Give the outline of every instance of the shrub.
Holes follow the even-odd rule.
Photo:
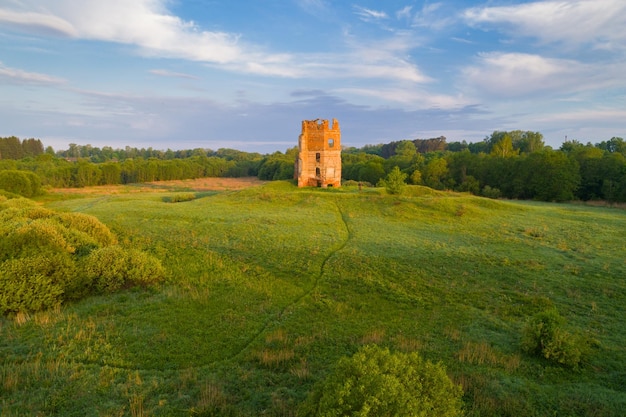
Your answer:
[[[196,195],[193,193],[179,193],[172,196],[163,197],[163,201],[166,202],[171,203],[184,202],[191,201],[195,199],[196,199]]]
[[[538,313],[533,316],[524,327],[522,335],[522,348],[525,352],[536,355],[542,355],[544,349],[553,338],[557,328],[564,324],[564,320],[556,309],[550,309]]]
[[[364,347],[351,357],[341,359],[333,372],[322,384],[316,386],[311,394],[300,410],[301,416],[339,416],[348,415],[365,417],[370,416],[396,416],[447,417],[462,415],[461,388],[452,383],[441,364],[434,364],[421,358],[417,352],[408,354],[396,353],[372,345]]]
[[[482,191],[482,196],[493,199],[498,199],[501,195],[501,191],[497,188],[493,187],[493,188],[488,185],[485,185]]]
[[[53,307],[65,301],[82,298],[95,290],[105,292],[137,285],[146,286],[164,279],[164,270],[158,260],[138,250],[125,250],[117,246],[111,246],[118,241],[108,228],[94,217],[78,213],[58,213],[41,207],[26,198],[7,199],[2,197],[0,201],[0,314],[15,312],[33,312]]]
[[[30,197],[38,195],[42,192],[41,180],[37,175],[30,171],[10,170],[0,171],[0,188],[9,192],[20,195],[24,197]]]
[[[111,292],[136,285],[144,286],[162,281],[164,274],[163,268],[158,260],[140,251],[131,249],[127,250],[119,246],[109,246],[92,251],[84,260],[83,269],[88,281],[92,282],[96,292]]]
[[[0,265],[0,313],[5,314],[10,312],[29,311],[37,311],[51,308],[61,303],[63,299],[65,279],[73,275],[71,265],[63,261],[57,256],[40,255],[35,257],[8,260]]]
[[[548,360],[567,367],[574,368],[578,366],[585,351],[588,343],[579,336],[569,333],[561,327],[566,323],[556,309],[551,309],[538,313],[530,319],[523,329],[521,346],[523,350],[528,353],[537,356],[543,357]]]
[[[109,228],[93,216],[81,213],[61,213],[58,215],[62,224],[69,228],[77,229],[91,237],[99,245],[105,246],[109,245],[116,244],[117,240]]]

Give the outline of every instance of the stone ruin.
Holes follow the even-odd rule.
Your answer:
[[[328,120],[302,120],[302,131],[299,137],[299,152],[295,165],[294,176],[298,183],[298,187],[341,187],[341,134],[338,121],[334,118],[330,127]]]

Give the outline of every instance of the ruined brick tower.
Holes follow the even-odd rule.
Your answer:
[[[299,137],[299,151],[295,166],[294,175],[298,182],[298,187],[314,186],[319,187],[341,187],[341,134],[338,121],[334,118],[330,127],[328,120],[315,119],[302,121],[302,132]]]

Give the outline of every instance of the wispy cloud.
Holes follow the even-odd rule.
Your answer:
[[[416,11],[413,15],[411,24],[413,27],[426,28],[433,30],[441,30],[447,27],[452,27],[453,23],[458,19],[456,11],[451,10],[450,6],[446,7],[442,2],[436,2],[434,3],[427,3],[420,10]]]
[[[296,0],[297,5],[308,13],[316,16],[328,12],[329,8],[327,1],[323,0]]]
[[[395,87],[382,88],[341,88],[335,91],[338,93],[378,99],[390,103],[396,103],[404,108],[419,109],[459,109],[475,103],[461,95],[454,96],[431,92],[415,88],[411,89]]]
[[[4,66],[2,62],[0,62],[0,82],[3,80],[7,81],[12,84],[50,85],[58,85],[66,82],[64,79],[40,73],[30,72],[15,68]]]
[[[182,20],[167,10],[168,0],[109,0],[105,2],[98,0],[56,0],[43,6],[39,0],[20,0],[22,1],[0,6],[0,23],[18,25],[23,31],[38,32],[46,30],[75,38],[117,43],[134,46],[145,56],[175,58],[202,62],[214,67],[229,71],[266,76],[297,78],[317,78],[321,76],[335,78],[349,77],[364,78],[393,77],[414,82],[425,81],[424,77],[415,66],[398,56],[391,56],[384,60],[369,59],[364,63],[359,51],[341,51],[320,61],[320,53],[298,54],[269,51],[264,47],[250,43],[239,34],[205,30],[193,21]],[[363,19],[387,19],[386,13],[355,6],[358,15]],[[299,0],[300,7],[312,9],[328,7],[324,0]],[[155,75],[174,76],[161,72]]]
[[[561,59],[547,58],[535,54],[494,52],[480,54],[475,65],[469,66],[463,70],[464,81],[470,86],[474,86],[480,92],[499,97],[519,97],[532,95],[538,93],[547,93],[555,91],[564,92],[576,88],[580,88],[580,81],[584,78],[592,75],[592,68],[574,61]]]
[[[410,19],[411,17],[412,10],[412,6],[408,5],[401,9],[396,12],[396,18],[401,19]]]
[[[378,21],[383,20],[388,18],[387,12],[369,9],[361,6],[355,5],[354,8],[356,15],[362,20],[366,22]]]
[[[511,6],[470,8],[463,13],[463,17],[470,25],[479,26],[494,26],[498,30],[512,37],[531,37],[547,43],[556,42],[572,46],[581,45],[591,45],[596,48],[609,49],[626,49],[626,3],[622,0],[564,0],[559,1],[538,1]]]
[[[62,18],[46,12],[19,11],[8,9],[4,9],[0,8],[0,22],[17,27],[23,27],[35,32],[50,33],[65,36],[73,37],[78,35],[74,26],[68,21]]]
[[[153,69],[149,71],[152,74],[165,77],[170,77],[188,79],[198,80],[201,78],[196,76],[184,73],[177,72],[173,72],[168,70],[162,69]]]

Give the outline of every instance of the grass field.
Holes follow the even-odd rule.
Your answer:
[[[377,344],[401,352],[419,351],[425,358],[445,364],[452,379],[463,387],[467,416],[622,416],[626,407],[626,214],[625,210],[574,205],[498,201],[411,186],[402,197],[387,196],[379,189],[298,189],[288,182],[273,182],[249,188],[189,189],[176,185],[169,189],[48,195],[41,201],[49,208],[93,214],[114,231],[124,245],[148,251],[159,258],[168,271],[167,282],[158,288],[120,292],[111,296],[92,297],[54,311],[0,319],[0,415],[135,416],[161,415],[293,416],[313,385],[324,378],[341,356],[352,354],[364,344]],[[571,370],[523,353],[520,348],[521,331],[529,316],[553,306],[567,319],[567,329],[595,342],[580,367]],[[173,203],[182,191],[198,198]]]

